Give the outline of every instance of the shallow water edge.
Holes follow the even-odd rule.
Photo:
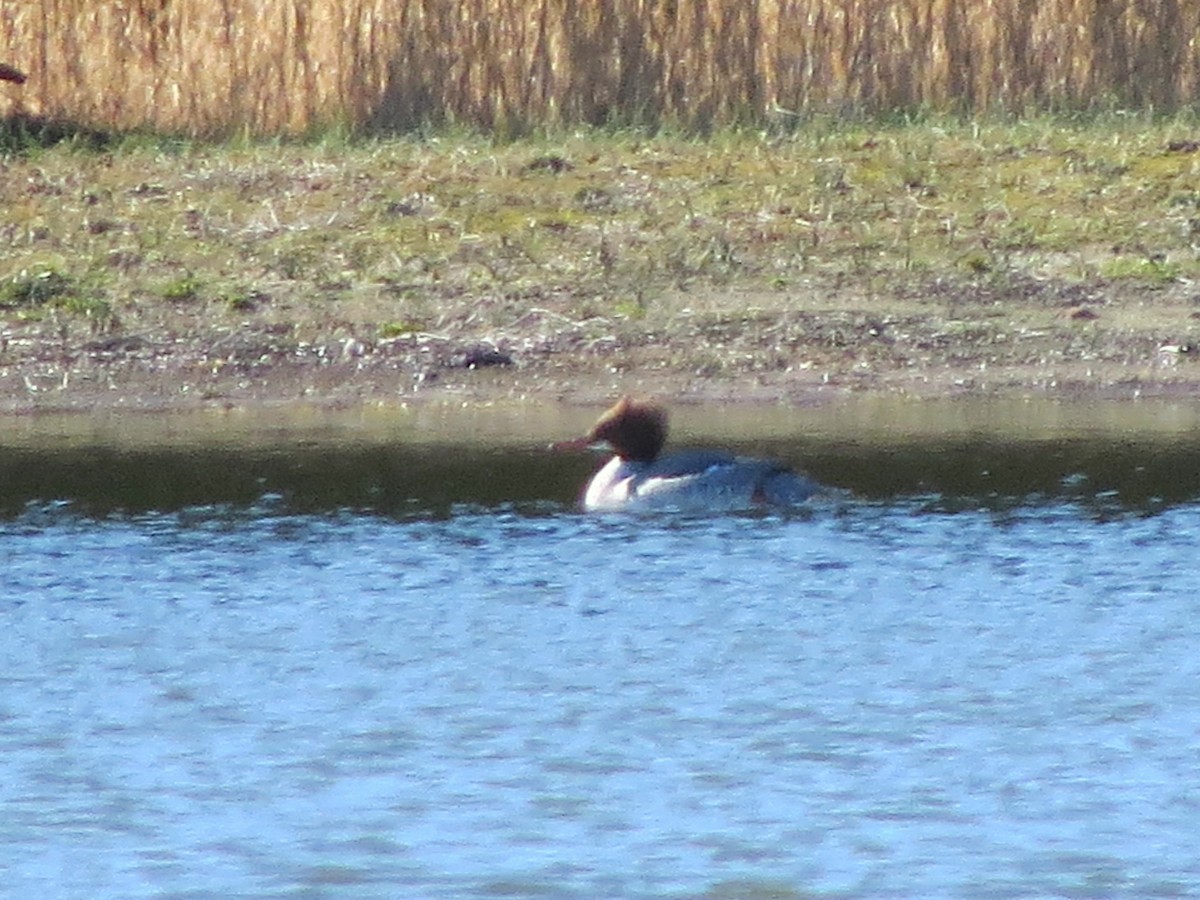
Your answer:
[[[1200,446],[1194,408],[912,405],[778,409],[679,407],[675,441],[782,457],[846,493],[793,515],[579,516],[572,502],[597,460],[547,453],[548,440],[586,428],[596,410],[540,407],[349,411],[327,415],[93,417],[9,432],[0,444],[0,653],[7,662],[0,699],[1,896],[160,897],[682,898],[1193,897],[1200,703],[1195,548],[1200,537]]]
[[[31,503],[63,502],[88,515],[175,509],[210,504],[253,505],[267,497],[289,511],[320,513],[349,509],[387,514],[444,513],[458,505],[570,508],[597,459],[547,452],[549,442],[585,431],[598,409],[551,404],[368,407],[340,410],[294,407],[249,411],[11,417],[0,421],[0,514],[12,516]],[[865,398],[810,408],[682,406],[673,409],[672,443],[676,446],[723,446],[738,452],[781,459],[825,484],[866,500],[925,495],[946,501],[1003,505],[1013,499],[1061,498],[1134,509],[1151,509],[1200,497],[1200,401],[1097,403],[994,400],[920,402]]]

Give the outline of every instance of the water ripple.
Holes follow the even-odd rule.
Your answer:
[[[604,519],[545,509],[457,507],[444,516],[311,515],[215,506],[96,519],[41,507],[0,525],[4,673],[0,677],[0,838],[8,849],[0,893],[53,896],[277,895],[294,892],[364,896],[1032,896],[1188,896],[1200,881],[1194,850],[1200,685],[1194,591],[1200,508],[1186,504],[1153,514],[1104,517],[1071,502],[949,511],[920,500],[844,503],[797,517]]]

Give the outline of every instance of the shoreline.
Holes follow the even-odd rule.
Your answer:
[[[610,348],[602,354],[532,354],[510,349],[512,342],[450,344],[450,359],[430,362],[420,339],[393,341],[378,349],[351,340],[298,353],[280,348],[250,361],[212,357],[213,339],[198,334],[187,341],[175,336],[167,354],[146,353],[143,345],[127,353],[81,349],[9,359],[0,364],[0,417],[107,411],[160,412],[289,406],[327,408],[379,405],[442,405],[528,402],[586,406],[605,405],[623,393],[654,397],[673,405],[820,406],[859,396],[891,397],[923,402],[969,398],[1123,402],[1156,399],[1200,399],[1200,361],[1193,346],[1168,344],[1151,349],[1142,360],[1118,361],[1075,360],[1046,364],[977,359],[953,364],[941,361],[916,367],[892,360],[863,361],[852,353],[836,364],[820,366],[798,355],[796,364],[781,365],[775,353],[739,354],[740,370],[713,373],[700,367],[641,364],[639,348]],[[673,352],[686,357],[695,347],[677,336]],[[948,352],[968,356],[961,348],[950,347]],[[655,351],[672,343],[656,342]]]
[[[1077,127],[1043,119],[1008,123],[859,124],[785,136],[731,132],[708,141],[589,132],[499,145],[475,138],[275,146],[131,143],[101,153],[66,146],[6,157],[0,171],[0,194],[10,205],[0,239],[0,416],[107,409],[161,411],[206,408],[525,401],[601,406],[623,392],[654,396],[670,404],[813,405],[859,394],[929,399],[988,396],[1110,400],[1200,397],[1200,193],[1189,122],[1099,122]]]
[[[1150,291],[1096,285],[1091,314],[1080,321],[1056,309],[1008,298],[1003,309],[967,310],[949,319],[941,307],[903,299],[859,305],[817,287],[802,296],[740,292],[669,298],[662,304],[703,301],[707,307],[663,317],[561,321],[532,315],[496,329],[448,328],[441,334],[409,333],[379,338],[371,325],[340,328],[332,335],[299,341],[296,326],[248,321],[215,327],[178,314],[141,333],[48,338],[42,327],[0,330],[0,417],[113,410],[156,412],[289,406],[439,405],[527,402],[599,407],[626,393],[655,397],[671,405],[723,404],[807,407],[864,395],[924,401],[961,398],[1010,398],[1119,402],[1153,398],[1200,399],[1200,322],[1188,285]]]
[[[946,401],[1019,401],[1069,403],[1135,403],[1141,401],[1195,401],[1200,405],[1200,365],[1168,361],[1134,370],[1111,366],[1098,378],[1095,367],[1084,364],[1047,369],[1018,369],[975,372],[944,368],[919,374],[864,372],[829,377],[804,371],[737,377],[697,376],[686,372],[585,370],[568,373],[552,367],[511,365],[500,369],[447,369],[430,374],[345,363],[272,365],[251,374],[183,373],[105,365],[74,368],[52,374],[39,366],[32,377],[24,366],[7,366],[0,373],[0,418],[119,413],[160,414],[281,409],[343,410],[356,408],[484,406],[506,404],[551,404],[567,407],[604,407],[623,394],[655,398],[671,406],[728,406],[814,408],[872,398],[923,403]]]

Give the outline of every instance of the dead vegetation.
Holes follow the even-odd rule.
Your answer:
[[[192,135],[310,133],[332,128],[401,130],[450,124],[514,135],[538,129],[580,124],[669,126],[702,131],[747,121],[792,129],[816,115],[930,110],[973,114],[1132,108],[1168,112],[1190,107],[1200,96],[1200,4],[1127,0],[888,0],[618,0],[590,3],[573,0],[246,0],[100,3],[89,0],[44,0],[10,4],[0,19],[0,59],[28,81],[0,88],[0,114],[73,122],[107,130],[143,129]]]

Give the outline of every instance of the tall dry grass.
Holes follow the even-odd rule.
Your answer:
[[[1098,104],[1170,110],[1200,102],[1200,4],[1192,0],[36,0],[0,0],[0,60],[30,75],[24,86],[0,82],[0,110],[61,117],[100,127],[153,129],[194,134],[297,132],[341,123],[354,127],[406,128],[427,121],[507,128],[579,122],[665,122],[700,128],[787,111],[847,110],[1088,108]]]

